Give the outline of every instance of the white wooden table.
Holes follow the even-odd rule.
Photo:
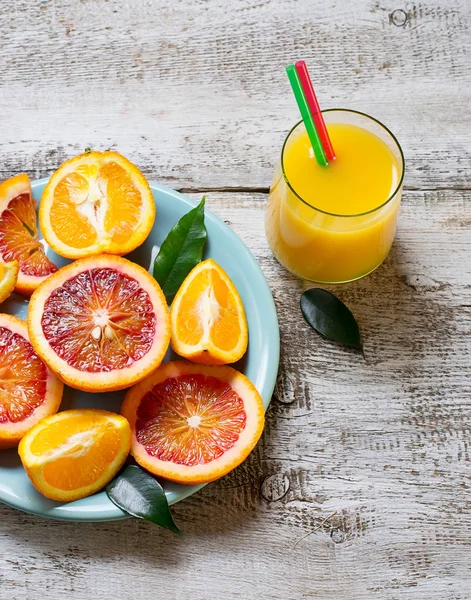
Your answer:
[[[345,599],[467,600],[471,597],[470,358],[471,296],[470,177],[471,3],[467,0],[428,0],[418,3],[395,0],[127,0],[3,0],[0,13],[0,177],[25,170],[34,178],[50,174],[61,162],[89,146],[99,149],[115,148],[135,161],[149,177],[199,198],[206,191],[209,207],[229,223],[254,253],[268,280],[278,308],[282,342],[280,378],[261,443],[241,468],[173,508],[185,535],[182,539],[139,520],[101,524],[50,522],[0,506],[0,600],[120,600]],[[407,173],[397,242],[386,264],[368,278],[335,290],[358,317],[365,343],[365,357],[326,342],[305,325],[298,309],[300,291],[307,285],[286,273],[270,254],[263,232],[263,211],[273,170],[285,135],[298,116],[284,71],[285,65],[301,57],[309,62],[322,106],[356,108],[378,117],[396,133],[406,153]]]

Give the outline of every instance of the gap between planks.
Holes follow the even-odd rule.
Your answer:
[[[181,193],[253,193],[268,194],[271,188],[267,187],[246,187],[229,186],[225,187],[194,187],[196,188],[187,187],[177,188],[177,191]],[[458,186],[444,187],[436,187],[426,188],[414,186],[404,186],[402,191],[425,192],[448,192],[452,191],[463,192],[471,192],[471,187],[462,187]]]

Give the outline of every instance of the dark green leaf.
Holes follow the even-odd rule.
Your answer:
[[[175,523],[171,514],[164,490],[157,480],[137,465],[129,465],[106,487],[106,492],[111,501],[122,510],[135,517],[148,520],[177,534],[183,535]]]
[[[329,339],[342,344],[362,348],[359,327],[351,311],[335,296],[331,293],[325,290],[317,288],[312,288],[302,294],[300,303],[303,316],[307,323],[319,333]]]
[[[205,198],[204,196],[199,205],[183,216],[170,231],[163,243],[155,260],[153,273],[168,300],[174,296],[188,274],[202,259],[203,250],[207,235],[204,223],[204,214]]]
[[[85,147],[84,153],[86,154],[91,153],[91,149],[92,148],[88,147],[86,149]]]

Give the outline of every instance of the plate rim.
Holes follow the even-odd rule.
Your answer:
[[[264,313],[271,322],[268,329],[270,357],[267,368],[273,374],[264,381],[262,390],[259,390],[266,411],[270,403],[275,388],[279,366],[280,354],[280,334],[276,308],[272,294],[265,276],[258,263],[250,250],[238,235],[219,217],[209,209],[205,207],[205,216],[218,225],[242,250],[255,272],[258,273],[269,308],[264,305]],[[36,511],[24,506],[22,498],[18,498],[18,503],[13,499],[6,500],[1,497],[1,503],[29,514],[49,519],[76,522],[104,522],[127,519],[132,517],[115,506],[105,495],[104,504],[101,508],[86,505],[82,507],[74,506],[75,503],[69,503],[59,504],[46,511],[41,510]],[[186,204],[190,209],[195,207],[198,203],[193,199],[178,191],[155,181],[149,180],[149,186],[154,193],[163,193],[174,197]],[[178,494],[178,498],[172,498],[172,492],[166,494],[171,505],[187,498],[202,489],[207,483],[194,486],[188,486],[188,490]],[[35,188],[45,184],[49,181],[50,177],[46,177],[30,181],[34,193]],[[101,491],[94,495],[98,497],[105,493]],[[0,481],[0,495],[2,486]]]

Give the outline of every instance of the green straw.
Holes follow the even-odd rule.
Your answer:
[[[294,65],[288,65],[286,70],[293,92],[310,140],[314,153],[316,159],[319,165],[323,166],[327,166],[328,162],[323,148],[312,116],[305,96],[301,84],[297,71]]]

